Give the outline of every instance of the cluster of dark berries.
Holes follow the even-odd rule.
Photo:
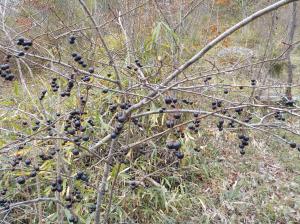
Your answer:
[[[61,97],[65,97],[65,96],[69,97],[71,95],[71,91],[74,86],[75,81],[73,75],[72,75],[71,79],[69,79],[66,90],[65,91],[61,93]]]
[[[46,122],[47,126],[47,128],[49,136],[53,136],[52,129],[53,128],[55,128],[55,124],[53,124],[53,123],[49,118]]]
[[[283,117],[283,113],[279,111],[276,112],[274,117],[278,120],[281,121],[285,121],[285,118]]]
[[[222,131],[224,127],[223,128],[224,122],[224,120],[222,119],[220,120],[219,121],[217,125],[219,131]]]
[[[80,103],[82,106],[86,104],[87,100],[82,96],[80,96]]]
[[[92,213],[96,211],[96,204],[94,203],[88,207],[89,213]]]
[[[86,127],[82,126],[81,119],[82,112],[78,110],[72,110],[69,115],[67,121],[66,119],[66,124],[64,128],[65,133],[69,135],[75,135],[77,130],[78,131],[84,132],[86,129]],[[74,142],[76,145],[80,145],[80,141],[81,139],[80,137],[76,137],[74,138]]]
[[[81,55],[77,53],[72,53],[72,58],[73,56],[74,61],[81,65],[84,69],[85,67],[86,69],[87,65],[84,61]]]
[[[124,125],[121,123],[117,123],[114,130],[111,134],[111,138],[114,139],[116,139],[119,134],[120,134],[122,130]]]
[[[238,115],[242,115],[241,114],[243,110],[243,108],[236,108],[235,111]]]
[[[24,50],[29,50],[29,49],[33,44],[34,43],[30,40],[26,40],[25,38],[21,37],[17,39],[17,45],[25,47],[24,48]]]
[[[3,198],[0,198],[0,206],[4,208],[6,210],[8,210],[10,208],[9,203],[10,203],[7,199]],[[3,188],[0,192],[1,196],[5,196],[7,192],[7,188]]]
[[[56,192],[56,191],[60,193],[61,192],[63,191],[63,187],[62,183],[63,185],[63,180],[61,176],[58,176],[55,181],[54,180],[51,184],[51,190],[52,192]]]
[[[53,159],[53,155],[49,154],[44,154],[46,153],[42,152],[39,154],[39,158],[43,161],[45,161]]]
[[[238,135],[238,137],[241,141],[241,143],[239,145],[241,155],[244,155],[245,153],[245,147],[249,145],[249,137],[242,134],[240,135]]]
[[[86,182],[88,182],[88,175],[82,171],[81,171],[77,172],[77,173],[75,177],[76,180],[80,180]]]
[[[121,132],[123,128],[124,124],[124,123],[127,119],[127,118],[124,112],[120,112],[116,117],[116,119],[118,122],[115,127],[114,131],[111,133],[111,137],[112,139],[116,139],[117,137]]]
[[[174,108],[175,108],[175,104],[177,103],[177,98],[169,96],[166,96],[164,100],[165,104],[169,105]]]
[[[74,188],[74,190],[72,192],[72,196],[69,195],[65,197],[65,199],[68,203],[66,204],[66,208],[70,209],[74,203],[79,202],[83,199],[83,196],[82,196],[80,191],[78,189]]]
[[[170,141],[166,143],[166,147],[171,150],[175,150],[174,151],[175,156],[179,159],[183,159],[184,158],[184,154],[179,151],[179,150],[181,147],[181,142],[178,140],[174,140],[176,141]]]
[[[12,74],[10,69],[10,65],[8,63],[6,64],[1,64],[0,67],[0,73],[1,77],[8,81],[12,81],[14,79],[14,75]]]
[[[133,123],[135,125],[141,128],[142,128],[142,124],[140,123],[139,122],[138,118],[132,118],[131,120]]]
[[[167,108],[163,107],[161,108],[160,108],[158,112],[160,113],[164,113],[166,109]]]
[[[35,124],[36,125],[32,127],[33,132],[34,131],[37,131],[40,127],[40,121],[36,121]]]
[[[69,44],[74,44],[76,39],[76,37],[72,35],[69,37]]]
[[[228,127],[231,128],[235,128],[235,121],[234,120],[230,120],[229,124],[228,122]],[[234,116],[231,118],[236,119],[236,117]]]
[[[193,105],[193,102],[186,99],[184,99],[181,101],[185,104],[189,105]]]
[[[193,122],[188,124],[188,128],[189,130],[195,132],[193,133],[198,133],[198,132],[200,125],[200,119],[195,119]]]
[[[214,101],[213,101],[211,105],[212,105],[212,109],[215,110],[219,107],[222,107],[222,101],[218,100]]]
[[[120,106],[120,109],[125,110],[129,109],[132,105],[130,102],[124,102],[126,103],[122,103],[118,106]]]
[[[13,158],[11,164],[13,168],[13,171],[15,167],[19,164],[22,159],[22,156],[18,155],[17,156]]]
[[[53,77],[55,78],[52,78],[52,80],[50,84],[53,92],[57,92],[59,88],[59,85],[57,83],[57,78]]]
[[[85,76],[81,78],[83,80],[81,81],[88,82],[91,80],[91,75],[87,74]],[[94,72],[94,67],[90,67],[88,70],[90,74],[93,74]],[[81,65],[84,67],[84,64]]]
[[[251,80],[251,85],[254,86],[257,84],[257,81],[254,79]]]
[[[21,37],[17,39],[17,45],[22,46],[23,46],[23,50],[25,50],[23,51],[21,51],[16,55],[19,57],[21,57],[25,55],[25,53],[23,52],[26,51],[28,51],[33,44],[34,43],[30,40],[28,40],[22,37]]]
[[[117,110],[118,106],[117,104],[110,104],[109,109],[111,112],[115,112]]]
[[[47,90],[43,90],[41,93],[41,97],[40,95],[39,99],[41,102],[44,98],[47,92]]]

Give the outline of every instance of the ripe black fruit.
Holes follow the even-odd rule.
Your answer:
[[[88,141],[89,140],[89,136],[83,136],[82,139],[84,141]]]
[[[189,123],[188,125],[188,129],[193,130],[195,130],[195,127],[193,123]]]
[[[175,155],[176,157],[181,160],[182,159],[184,158],[184,154],[178,151],[175,153]]]
[[[74,44],[76,39],[76,37],[72,35],[71,37],[70,35],[69,42],[70,44]]]
[[[173,142],[173,149],[178,150],[181,148],[181,142],[177,140]]]
[[[25,162],[25,163],[28,167],[31,163],[31,160],[30,159],[26,159]]]
[[[81,123],[79,120],[76,120],[74,123],[75,127],[80,127]]]
[[[63,182],[63,180],[61,176],[58,176],[56,180],[56,181],[58,184],[62,184]]]
[[[21,38],[18,38],[17,43],[17,45],[23,45],[23,44],[25,40],[23,37],[19,37]]]
[[[63,186],[60,184],[59,183],[56,187],[56,191],[58,192],[62,192],[63,190]]]
[[[86,127],[81,126],[80,129],[81,132],[85,132],[86,131]]]
[[[116,126],[116,131],[119,132],[124,128],[122,127],[124,127],[122,123],[118,123]]]
[[[20,57],[24,56],[26,54],[22,51],[18,53],[17,56]]]
[[[25,47],[29,47],[33,45],[32,41],[31,40],[27,40],[23,42],[23,46]]]
[[[244,155],[245,154],[245,150],[243,149],[241,149],[240,152],[241,155]]]
[[[6,70],[10,68],[9,64],[4,64],[0,66],[1,70]]]
[[[243,136],[243,138],[245,141],[249,141],[249,137],[247,136]]]
[[[77,62],[81,60],[83,58],[79,55],[77,55],[73,58],[75,59],[73,60]]]
[[[166,143],[166,147],[169,149],[173,149],[173,142],[171,141]]]
[[[115,104],[113,104],[109,106],[109,110],[112,112],[116,111],[117,107],[117,105]]]
[[[90,206],[89,207],[89,212],[92,213],[95,211],[96,211],[96,205],[94,204]]]
[[[119,114],[117,118],[118,122],[123,123],[126,121],[126,117],[125,114]]]
[[[92,73],[90,74],[94,73],[94,68],[92,67],[90,67],[88,71],[90,72],[88,73]]]
[[[238,136],[239,139],[244,139],[245,136],[241,134],[239,135]]]
[[[79,150],[77,149],[73,149],[72,152],[74,156],[75,154],[75,156],[79,155]]]
[[[38,173],[34,170],[30,172],[30,177],[35,177],[37,174]]]
[[[179,113],[175,113],[174,116],[175,119],[180,119],[181,118],[181,114]]]
[[[111,139],[116,139],[117,137],[117,133],[113,132],[111,134]]]
[[[168,96],[164,99],[164,100],[166,104],[171,104],[172,102],[172,98]]]
[[[21,176],[17,178],[17,183],[21,185],[25,183],[25,177]]]
[[[69,219],[69,222],[74,223],[78,223],[78,218],[76,216],[72,215]]]
[[[290,147],[292,148],[296,148],[297,144],[296,146],[296,143],[290,143]]]

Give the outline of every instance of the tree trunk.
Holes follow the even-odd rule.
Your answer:
[[[287,52],[286,57],[287,57],[288,69],[288,77],[287,82],[288,86],[286,89],[286,95],[287,99],[292,100],[292,87],[291,87],[293,83],[293,66],[292,64],[290,55],[293,49],[293,45],[292,47],[291,45]],[[292,6],[292,14],[289,27],[288,40],[288,44],[292,44],[294,36],[296,25],[297,6],[297,4],[295,1]]]

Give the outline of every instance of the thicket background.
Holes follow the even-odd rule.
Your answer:
[[[159,86],[174,71],[225,30],[257,11],[278,1],[262,0],[90,0],[83,1],[70,0],[1,0],[0,5],[0,59],[1,67],[9,63],[10,69],[1,69],[0,92],[0,213],[1,223],[93,223],[98,210],[101,215],[101,222],[110,223],[300,223],[300,165],[299,161],[300,141],[299,103],[300,95],[300,31],[299,26],[300,2],[294,9],[297,13],[295,31],[292,40],[290,35],[293,22],[293,3],[262,16],[231,35],[214,47],[201,59],[165,86]],[[155,99],[131,112],[124,122],[120,122],[122,113],[148,96],[156,88],[161,88],[161,92]],[[180,142],[180,151],[167,149],[170,142]],[[17,44],[21,37],[33,43],[27,47]],[[74,61],[73,53],[80,54],[83,59],[81,65]],[[118,134],[115,128],[124,123],[123,130]],[[288,80],[289,68],[292,68],[292,83]],[[101,204],[96,205],[100,194],[104,194]],[[168,99],[178,99],[171,106],[167,103]],[[292,95],[287,94],[288,87],[292,87]],[[13,79],[8,81],[7,74],[13,74]],[[106,184],[105,169],[109,170]],[[72,36],[77,40],[70,44]],[[249,138],[248,144],[242,139]],[[76,130],[76,120],[80,123]],[[112,158],[108,155],[112,148]]]

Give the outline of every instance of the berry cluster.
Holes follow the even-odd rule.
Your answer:
[[[238,135],[238,137],[241,141],[241,143],[239,145],[241,155],[244,155],[245,153],[245,147],[249,145],[249,137],[242,134],[240,135]]]

